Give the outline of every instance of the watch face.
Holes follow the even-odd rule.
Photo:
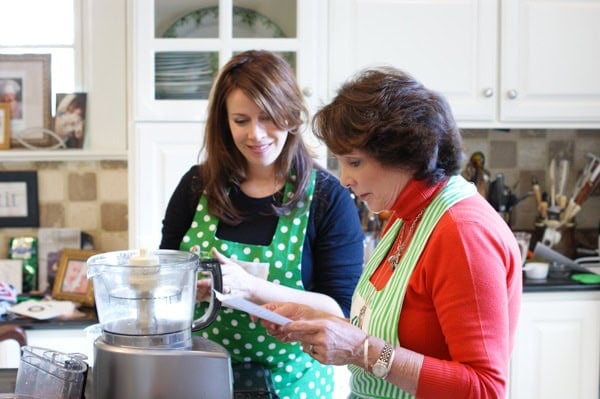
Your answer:
[[[380,378],[381,378],[385,377],[387,370],[386,364],[382,364],[378,362],[372,366],[372,373],[375,377]]]

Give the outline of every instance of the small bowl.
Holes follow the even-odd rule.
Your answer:
[[[546,279],[548,275],[549,269],[549,263],[541,262],[529,262],[524,265],[523,269],[528,279]]]

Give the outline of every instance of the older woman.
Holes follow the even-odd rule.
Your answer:
[[[343,86],[333,101],[318,112],[313,123],[315,132],[338,158],[341,166],[341,183],[349,187],[375,212],[391,210],[392,214],[382,238],[366,266],[354,292],[350,321],[304,305],[289,303],[272,303],[265,306],[294,320],[283,327],[262,321],[271,334],[284,341],[300,341],[304,349],[322,363],[339,365],[348,364],[351,372],[351,398],[503,398],[506,393],[510,357],[517,323],[522,286],[519,248],[508,226],[472,185],[459,176],[462,158],[461,137],[446,101],[403,72],[393,68],[365,70]]]

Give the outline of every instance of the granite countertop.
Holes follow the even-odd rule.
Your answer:
[[[238,367],[233,366],[233,381],[234,399],[263,399],[272,396],[267,392],[271,392],[272,385],[265,381],[265,375],[259,376],[253,368],[248,369],[242,365]],[[18,369],[14,368],[0,368],[0,393],[13,393],[15,390]],[[91,367],[87,371],[84,393],[84,399],[93,399],[93,371]],[[248,378],[258,387],[254,390],[248,388]],[[246,372],[240,372],[241,369],[251,370],[251,375]]]
[[[600,290],[600,284],[586,284],[580,283],[571,279],[571,273],[567,272],[550,272],[547,279],[527,279],[523,273],[523,292],[548,292],[571,291],[587,291]]]
[[[9,314],[0,316],[0,325],[7,324],[11,324],[18,325],[25,329],[57,329],[84,328],[94,324],[99,323],[95,309],[89,308],[79,308],[77,312],[72,316],[68,317],[62,317],[45,320],[38,320],[13,314]],[[570,273],[550,271],[547,279],[539,280],[527,279],[523,273],[523,292],[533,292],[586,291],[600,290],[600,284],[585,284],[574,281],[570,277]]]
[[[83,328],[98,323],[97,315],[95,309],[87,308],[79,308],[73,315],[60,317],[44,320],[39,320],[10,313],[0,316],[0,325],[6,324],[17,325],[25,329],[56,329]]]

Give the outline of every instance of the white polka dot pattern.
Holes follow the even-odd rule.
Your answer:
[[[251,321],[248,314],[223,307],[218,317],[210,326],[200,332],[201,336],[223,345],[231,354],[232,362],[254,361],[267,365],[271,370],[276,391],[281,398],[317,398],[330,399],[333,388],[333,371],[331,367],[322,365],[306,354],[298,343],[285,344],[268,335],[262,326]],[[181,248],[197,252],[210,250],[213,246],[228,257],[245,261],[269,261],[270,265],[268,280],[274,283],[303,290],[301,268],[302,251],[311,202],[304,201],[289,215],[280,216],[273,241],[267,246],[244,244],[220,239],[215,236],[218,220],[207,212],[205,198],[201,197],[193,223],[183,240]],[[314,190],[315,172],[310,185],[306,191],[310,199]],[[196,319],[204,313],[207,304],[197,306]],[[288,182],[284,191],[289,198],[292,187]]]

